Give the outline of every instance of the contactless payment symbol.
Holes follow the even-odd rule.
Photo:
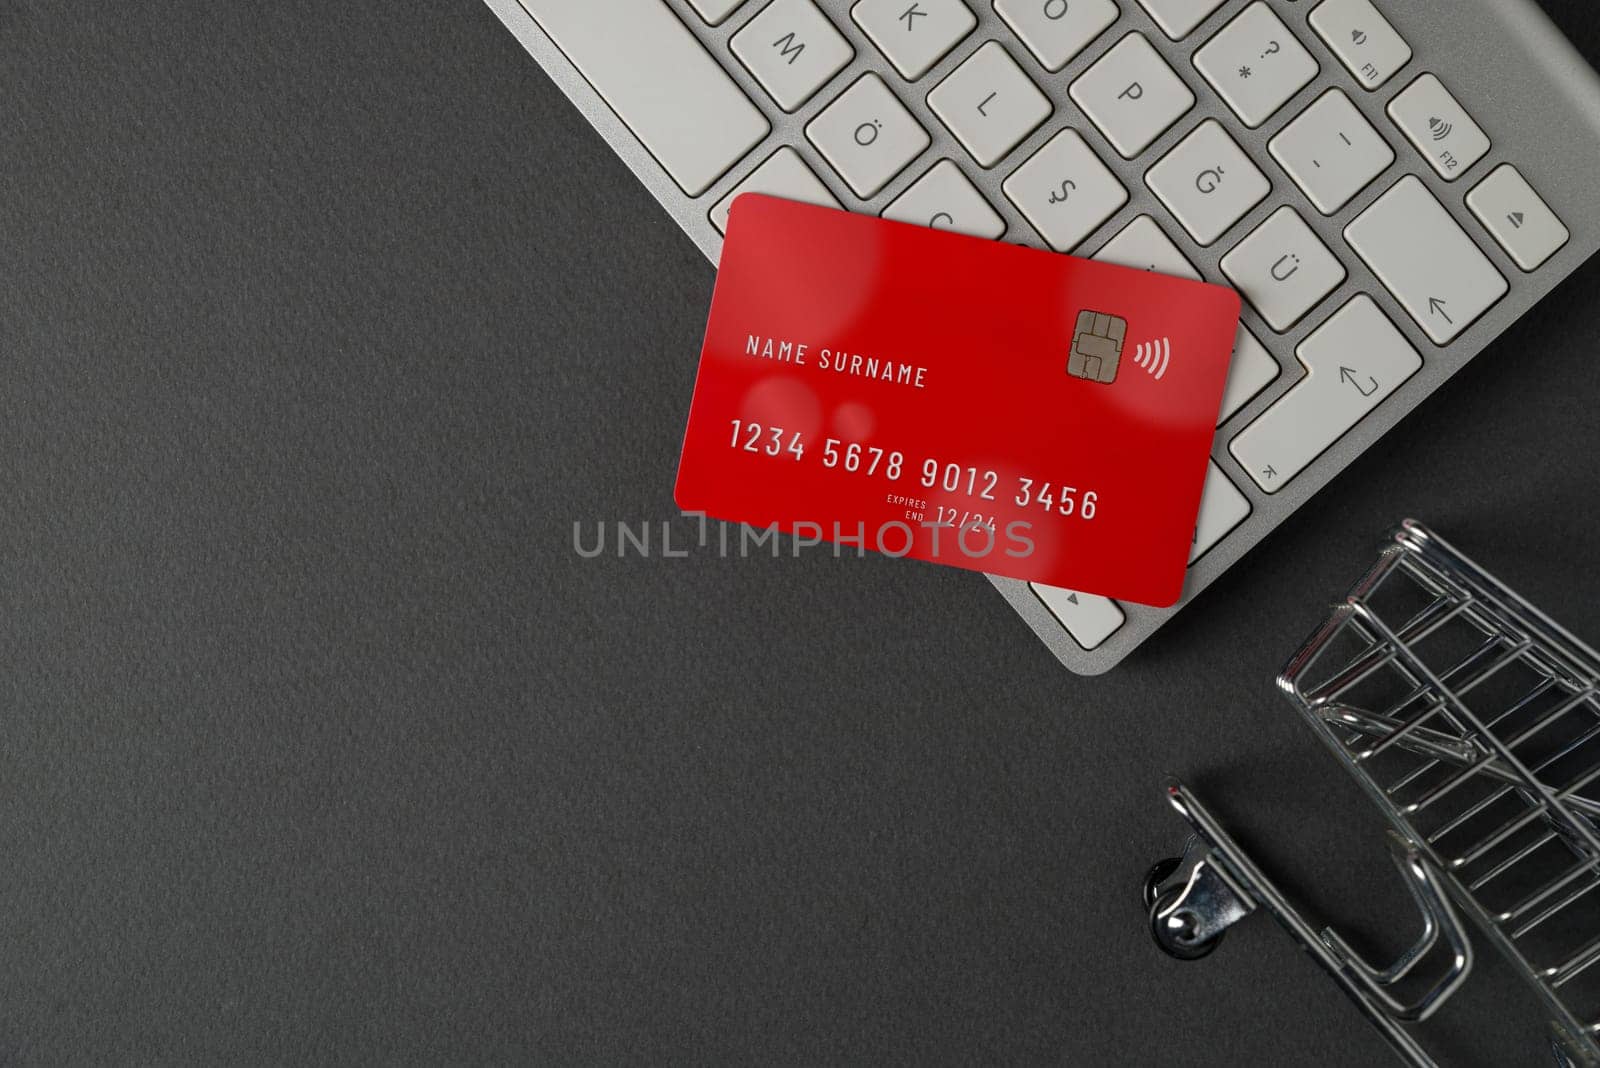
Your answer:
[[[1115,380],[1118,370],[1127,333],[1127,321],[1119,317],[1085,309],[1078,314],[1067,370],[1069,374],[1092,381],[1108,384]]]
[[[1133,359],[1136,364],[1158,381],[1164,377],[1171,360],[1172,350],[1169,338],[1163,337],[1151,342],[1137,344]]]

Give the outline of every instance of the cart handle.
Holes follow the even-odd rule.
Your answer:
[[[1241,918],[1260,904],[1330,973],[1389,1040],[1412,1064],[1427,1065],[1433,1063],[1399,1022],[1428,1019],[1466,980],[1474,964],[1474,951],[1458,914],[1442,889],[1442,878],[1432,864],[1404,839],[1392,831],[1388,834],[1391,853],[1424,917],[1422,937],[1388,969],[1378,970],[1368,964],[1331,928],[1317,933],[1253,859],[1234,841],[1220,822],[1179,780],[1168,779],[1167,800],[1209,848],[1205,860],[1238,896],[1240,907],[1228,911],[1237,914],[1219,918],[1222,927]],[[1409,974],[1436,945],[1442,933],[1453,955],[1450,967],[1441,979],[1412,1003],[1401,1002],[1386,989]]]
[[[1330,926],[1321,932],[1321,940],[1351,976],[1393,1018],[1409,1021],[1425,1021],[1466,981],[1474,961],[1473,948],[1460,919],[1443,888],[1441,878],[1431,862],[1401,836],[1390,831],[1388,837],[1391,854],[1424,918],[1423,935],[1388,968],[1380,970],[1369,964]],[[1413,1001],[1401,1002],[1388,989],[1407,976],[1437,945],[1442,932],[1452,953],[1451,966],[1438,982]]]

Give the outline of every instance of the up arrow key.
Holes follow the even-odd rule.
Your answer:
[[[1428,302],[1430,311],[1432,314],[1440,316],[1448,324],[1453,324],[1453,321],[1445,310],[1446,302],[1440,298],[1434,297],[1430,297]]]

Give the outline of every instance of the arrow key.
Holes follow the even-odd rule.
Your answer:
[[[1100,596],[1085,594],[1035,583],[1029,583],[1033,592],[1080,646],[1087,650],[1094,650],[1125,624],[1126,616],[1116,602]]]
[[[1230,452],[1266,493],[1277,492],[1421,368],[1423,359],[1368,295],[1356,295],[1301,343],[1296,353],[1307,374],[1230,443]]]
[[[1509,284],[1417,176],[1408,174],[1344,229],[1347,241],[1435,343],[1442,346],[1450,343],[1507,293]]]

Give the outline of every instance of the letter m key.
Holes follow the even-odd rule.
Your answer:
[[[778,48],[781,56],[787,57],[787,61],[791,66],[804,50],[805,46],[804,42],[797,42],[793,30],[773,42],[773,47]]]

